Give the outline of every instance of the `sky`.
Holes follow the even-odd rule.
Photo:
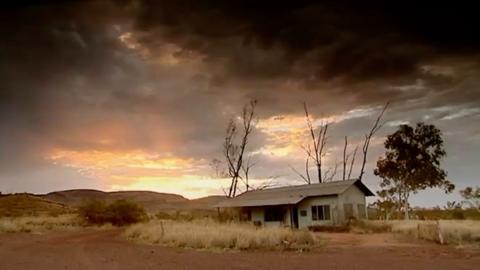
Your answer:
[[[325,168],[331,167],[342,158],[343,138],[349,136],[349,152],[358,147],[384,104],[391,103],[383,119],[385,125],[373,138],[367,161],[366,175],[363,180],[370,189],[378,191],[380,179],[372,174],[377,160],[384,152],[383,141],[402,124],[414,124],[420,121],[435,125],[442,131],[447,155],[442,164],[457,189],[449,196],[437,189],[421,192],[412,198],[412,205],[423,206],[445,205],[448,200],[460,200],[458,189],[479,184],[480,144],[480,36],[475,24],[477,16],[475,7],[458,1],[445,4],[410,3],[406,1],[362,1],[361,5],[343,2],[293,1],[289,3],[264,1],[107,1],[31,1],[6,1],[1,4],[0,19],[0,191],[45,193],[56,190],[83,188],[107,190],[151,190],[180,194],[190,198],[222,194],[229,180],[215,177],[209,162],[215,158],[222,160],[222,144],[229,119],[238,119],[243,105],[252,99],[258,100],[256,126],[247,150],[255,164],[251,172],[252,183],[257,186],[269,179],[277,186],[301,184],[302,180],[291,169],[303,170],[305,155],[301,147],[308,140],[302,102],[307,102],[314,121],[330,121]],[[352,171],[355,178],[359,173],[359,162]]]

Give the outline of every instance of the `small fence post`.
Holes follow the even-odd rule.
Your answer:
[[[165,232],[164,229],[163,221],[160,222],[161,232],[161,237],[163,240]]]
[[[440,226],[440,223],[437,219],[436,225],[438,237],[440,244],[443,245],[444,243],[444,241]]]

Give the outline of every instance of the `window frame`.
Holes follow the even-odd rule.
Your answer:
[[[312,216],[312,221],[329,221],[331,220],[331,216],[330,205],[328,204],[325,204],[321,205],[313,205],[311,206]]]

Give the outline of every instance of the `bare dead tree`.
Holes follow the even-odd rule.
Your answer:
[[[222,161],[216,158],[213,158],[209,163],[210,166],[213,171],[213,178],[221,178],[226,176],[226,172],[222,169]]]
[[[334,167],[332,171],[332,168],[328,168],[326,172],[325,173],[323,178],[324,182],[328,182],[333,181],[333,180],[337,173],[339,163],[338,163],[336,159]]]
[[[249,173],[251,168],[256,165],[256,163],[251,161],[251,157],[249,156],[247,160],[246,164],[242,164],[241,168],[244,174],[243,181],[246,187],[246,191],[249,191],[250,187],[249,182]]]
[[[278,176],[269,176],[265,178],[262,178],[265,180],[261,182],[261,183],[253,185],[254,184],[250,184],[248,190],[247,189],[243,190],[244,189],[238,188],[239,193],[240,192],[245,191],[257,190],[261,190],[276,186],[278,183],[274,181],[276,179],[280,177],[280,176],[276,175]],[[238,178],[244,183],[245,183],[245,181],[242,176],[242,178]]]
[[[371,139],[375,134],[380,129],[383,127],[384,123],[380,123],[380,121],[389,105],[389,102],[387,102],[376,119],[369,133],[365,135],[364,143],[362,149],[363,159],[360,172],[358,179],[358,180],[362,180],[362,178],[364,174],[365,166],[366,164],[368,151]]]
[[[307,144],[306,146],[301,146],[301,148],[305,151],[306,155],[305,164],[305,175],[301,173],[293,167],[291,165],[290,167],[295,174],[296,174],[303,180],[308,184],[311,184],[311,179],[309,170],[310,168],[309,162],[311,157],[311,150],[310,145]]]
[[[292,166],[291,165],[289,166],[293,172],[297,175],[304,181],[305,181],[306,184],[311,184],[311,182],[309,178],[307,178],[309,177],[302,174],[302,173],[297,170]]]
[[[274,181],[281,176],[277,175],[275,176],[271,176],[267,177],[265,181],[264,181],[260,184],[256,186],[251,186],[252,190],[261,190],[276,186],[278,183]]]
[[[235,141],[238,133],[237,125],[233,119],[228,124],[223,147],[224,156],[226,160],[228,169],[228,174],[231,179],[228,195],[228,197],[235,197],[238,185],[238,180],[242,177],[240,174],[244,164],[244,157],[249,137],[254,128],[255,109],[257,102],[256,100],[251,100],[248,104],[243,107],[241,118],[243,128],[239,144]]]
[[[351,179],[351,175],[355,161],[356,155],[357,154],[358,146],[356,146],[352,153],[349,154],[352,156],[350,166],[348,175],[347,179]]]
[[[307,155],[305,163],[305,173],[308,185],[309,184],[311,184],[311,180],[309,170],[309,164],[310,156]]]
[[[313,147],[310,151],[310,147],[308,147],[309,151],[306,151],[308,155],[312,158],[317,168],[317,172],[318,178],[319,183],[322,183],[322,160],[326,153],[327,133],[328,127],[328,123],[321,123],[318,127],[314,127],[309,114],[307,105],[304,101],[303,105],[307,124],[308,131],[309,131]]]
[[[346,172],[346,168],[349,156],[345,153],[347,153],[347,149],[348,141],[347,136],[345,136],[344,139],[343,157],[343,174],[342,178],[345,182]]]

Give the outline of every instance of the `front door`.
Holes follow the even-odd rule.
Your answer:
[[[298,209],[297,207],[293,207],[292,210],[292,218],[293,224],[292,224],[294,228],[298,228]]]

